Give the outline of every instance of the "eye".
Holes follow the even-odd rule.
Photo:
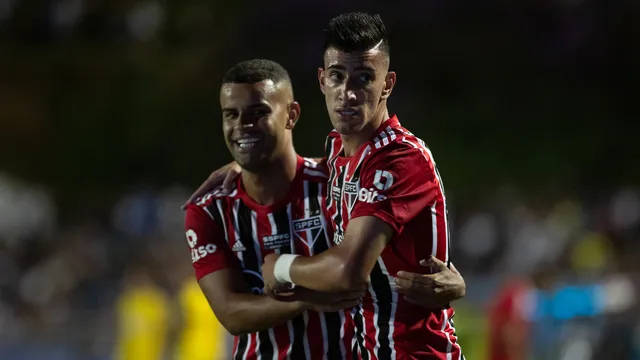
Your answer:
[[[232,120],[238,117],[238,112],[236,111],[231,111],[227,110],[229,111],[224,111],[222,115],[224,120]]]
[[[366,73],[359,75],[359,80],[364,83],[367,83],[373,80],[373,76],[370,74]]]
[[[269,111],[265,109],[255,109],[252,111],[252,115],[256,117],[263,117],[269,114]]]
[[[343,76],[340,72],[335,71],[331,71],[329,74],[329,77],[333,80],[338,81],[342,81],[344,77]]]

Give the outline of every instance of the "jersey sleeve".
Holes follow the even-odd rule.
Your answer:
[[[192,204],[187,207],[185,218],[185,229],[187,242],[191,254],[192,262],[197,280],[211,273],[237,265],[237,259],[229,248],[223,232],[215,221],[201,208],[196,205]]]
[[[390,144],[370,155],[362,165],[362,172],[360,178],[360,186],[355,204],[350,217],[375,216],[389,224],[397,234],[401,232],[405,225],[427,207],[434,204],[440,192],[439,184],[433,163],[422,149],[416,148],[403,144]]]

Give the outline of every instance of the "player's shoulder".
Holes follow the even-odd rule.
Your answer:
[[[326,182],[329,176],[328,174],[328,170],[324,165],[320,164],[313,159],[309,158],[303,158],[302,171],[302,176],[305,180],[320,183]]]
[[[432,156],[430,151],[424,141],[416,136],[407,129],[397,124],[393,126],[389,125],[382,129],[370,142],[370,157],[399,156],[410,158],[422,158],[428,162],[432,162]]]
[[[235,181],[231,190],[232,191],[225,191],[222,187],[218,187],[214,189],[208,193],[197,199],[194,203],[195,207],[202,209],[206,208],[218,200],[233,200],[238,194],[236,183]]]

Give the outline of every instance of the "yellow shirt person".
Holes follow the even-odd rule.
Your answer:
[[[228,337],[226,330],[219,322],[215,316],[195,279],[191,276],[184,284],[179,294],[179,303],[182,315],[182,329],[178,340],[176,356],[176,360],[212,360],[227,359],[227,341]]]
[[[130,273],[125,280],[125,286],[117,301],[116,308],[117,326],[115,360],[163,360],[167,337],[168,323],[170,310],[169,301],[164,291],[152,282],[143,270],[138,269]]]

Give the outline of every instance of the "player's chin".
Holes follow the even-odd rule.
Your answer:
[[[362,131],[363,125],[362,121],[338,121],[334,123],[334,127],[339,134],[344,135],[351,135],[356,134]]]
[[[234,159],[242,169],[252,172],[256,172],[264,168],[267,164],[267,160],[264,154],[258,154],[260,153],[252,154],[244,153],[234,153],[233,155]]]

